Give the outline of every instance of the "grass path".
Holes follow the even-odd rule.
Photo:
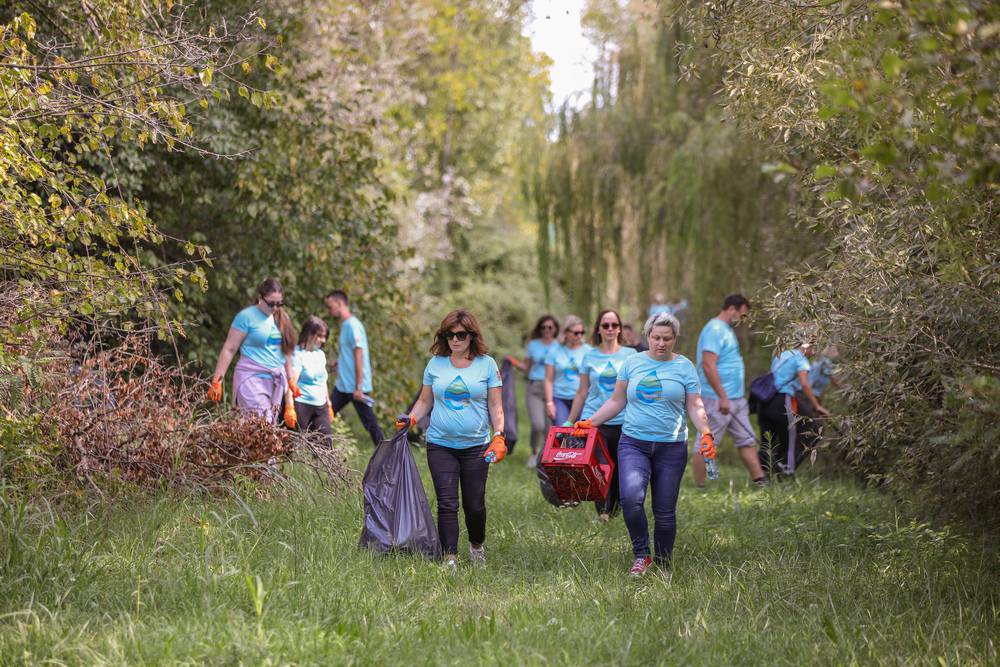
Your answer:
[[[723,482],[702,493],[685,480],[679,507],[680,525],[673,577],[626,578],[630,558],[623,522],[597,525],[591,506],[558,511],[544,504],[521,448],[492,472],[489,487],[488,570],[447,574],[436,564],[409,557],[376,558],[356,549],[361,513],[359,494],[339,500],[307,489],[288,499],[244,502],[168,498],[63,516],[5,508],[0,532],[0,663],[135,664],[167,663],[284,664],[980,664],[995,663],[1000,626],[997,552],[962,536],[905,519],[883,496],[848,483],[805,479],[764,491],[746,488],[742,471],[723,466]]]

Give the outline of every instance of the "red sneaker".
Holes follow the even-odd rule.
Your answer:
[[[642,576],[653,563],[652,559],[648,556],[636,558],[634,563],[629,572],[629,576],[636,577]]]

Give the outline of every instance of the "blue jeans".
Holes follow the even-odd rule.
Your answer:
[[[553,422],[554,426],[561,426],[568,418],[572,405],[573,399],[565,399],[557,397],[554,397],[555,411],[555,418]]]
[[[681,480],[686,466],[687,456],[687,441],[671,442],[655,442],[635,439],[623,434],[619,440],[618,453],[620,502],[624,519],[631,539],[635,558],[650,556],[648,524],[644,506],[647,486],[652,485],[652,508],[654,519],[654,549],[655,559],[660,562],[669,561],[676,535],[676,508]]]

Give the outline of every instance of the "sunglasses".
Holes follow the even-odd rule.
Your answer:
[[[453,339],[457,340],[459,342],[463,342],[470,336],[474,336],[476,335],[466,331],[462,331],[456,332],[448,331],[443,334],[444,338],[449,341]]]
[[[618,323],[602,322],[600,328],[606,330],[616,330],[620,328],[620,324]]]
[[[265,304],[271,308],[278,308],[283,306],[284,304],[282,300],[276,302],[272,302],[265,299],[261,299]]]
[[[585,330],[575,330],[567,332],[572,335],[579,336],[581,336],[585,334]]]
[[[541,327],[542,330],[555,330],[558,328],[554,325],[550,324],[546,324]]]

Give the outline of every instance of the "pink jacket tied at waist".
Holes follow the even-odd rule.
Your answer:
[[[269,368],[242,355],[234,369],[233,389],[234,399],[238,408],[260,412],[266,415],[268,419],[272,419],[276,409],[280,405],[287,383],[287,376],[284,366]]]

